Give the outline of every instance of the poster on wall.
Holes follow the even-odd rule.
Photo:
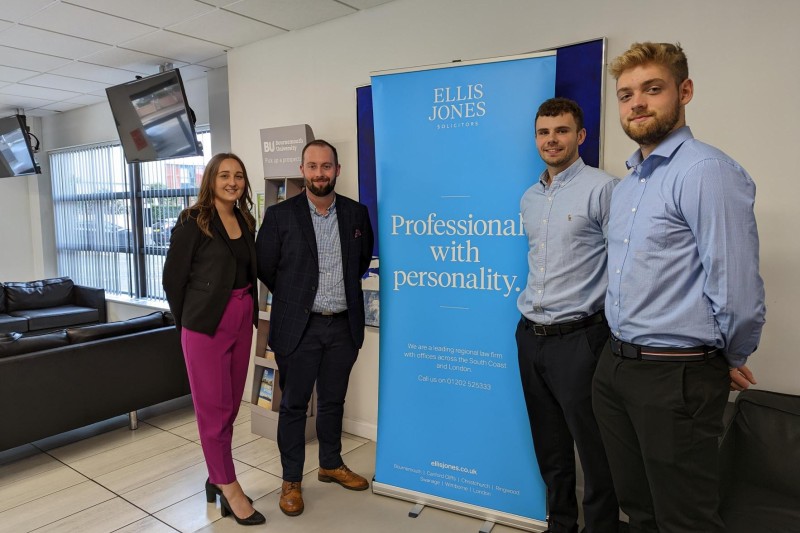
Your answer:
[[[381,332],[378,431],[375,492],[402,490],[439,498],[441,506],[463,505],[461,511],[513,525],[542,524],[546,516],[544,486],[538,474],[518,373],[514,329],[519,318],[515,300],[525,284],[527,243],[519,214],[519,197],[544,167],[533,148],[535,112],[541,102],[554,95],[556,58],[553,52],[399,72],[379,73],[372,78],[380,251]]]

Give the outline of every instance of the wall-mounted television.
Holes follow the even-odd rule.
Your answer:
[[[182,80],[178,70],[174,69],[105,89],[107,94],[127,163],[155,161],[183,157],[203,155],[202,146],[198,141],[195,130],[195,115],[188,105]]]
[[[26,123],[25,117],[21,115],[14,115],[0,119],[0,178],[37,174],[41,172],[34,158]]]

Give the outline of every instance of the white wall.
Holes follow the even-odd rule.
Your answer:
[[[319,136],[338,146],[343,167],[338,191],[357,198],[355,87],[368,82],[371,71],[520,53],[607,36],[609,60],[623,52],[631,42],[645,40],[681,42],[687,52],[696,93],[686,112],[695,136],[719,147],[738,160],[754,177],[758,186],[756,213],[761,236],[762,273],[767,289],[768,320],[759,352],[750,361],[761,388],[800,394],[800,359],[792,351],[800,342],[793,305],[800,300],[800,286],[791,275],[800,269],[800,248],[792,235],[800,189],[800,179],[790,174],[795,147],[794,126],[800,116],[795,90],[800,84],[800,41],[795,36],[800,4],[792,0],[772,0],[764,4],[747,0],[674,0],[670,2],[563,0],[557,3],[526,0],[397,0],[366,11],[230,51],[228,69],[233,150],[241,155],[254,176],[260,174],[259,129],[307,122]],[[370,330],[353,375],[345,413],[345,429],[374,438],[377,416],[378,334]],[[613,79],[608,82],[605,118],[605,165],[608,172],[622,177],[625,173],[624,161],[636,147],[621,131],[613,94]]]
[[[35,272],[31,225],[31,210],[29,202],[29,186],[33,187],[37,180],[35,175],[0,179],[0,250],[4,250],[0,255],[0,281],[22,281],[30,279],[31,273]]]

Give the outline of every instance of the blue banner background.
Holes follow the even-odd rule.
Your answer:
[[[534,148],[533,118],[540,103],[554,94],[556,57],[546,56],[376,76],[372,78],[381,252],[381,326],[379,407],[376,480],[382,483],[537,520],[545,520],[545,491],[536,465],[519,378],[514,331],[519,315],[514,302],[525,284],[527,243],[519,221],[519,197],[544,167]],[[436,235],[435,219],[474,228],[474,235]],[[502,235],[478,235],[489,221],[499,220]],[[454,119],[452,105],[464,115]],[[463,288],[473,276],[475,288]]]

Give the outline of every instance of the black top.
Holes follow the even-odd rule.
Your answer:
[[[232,251],[236,260],[236,274],[233,289],[243,288],[252,283],[250,267],[251,258],[250,249],[243,236],[236,239],[230,239]]]

